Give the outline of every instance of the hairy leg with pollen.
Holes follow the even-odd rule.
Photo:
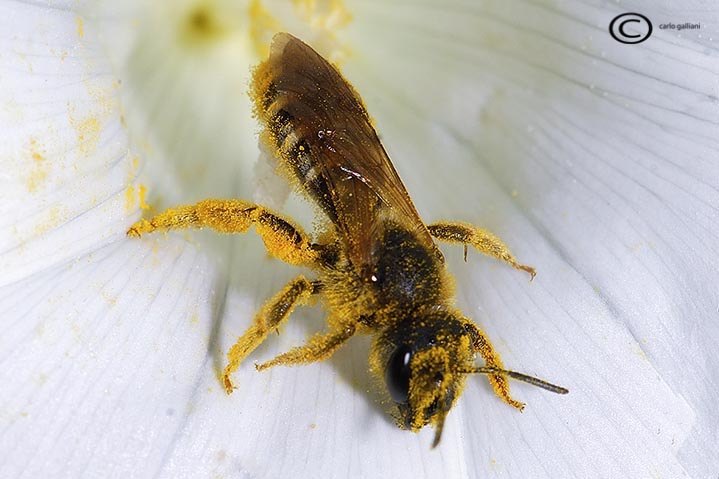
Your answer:
[[[253,323],[231,348],[227,354],[228,363],[223,372],[222,379],[227,394],[231,393],[234,388],[229,376],[237,369],[242,361],[264,341],[269,333],[278,329],[281,324],[290,316],[296,306],[306,304],[311,296],[319,290],[319,284],[310,282],[302,276],[298,276],[288,284],[265,304],[255,316]]]
[[[127,232],[128,236],[139,237],[143,234],[174,229],[202,228],[208,227],[221,233],[245,233],[253,225],[263,241],[268,252],[273,256],[292,265],[315,266],[319,259],[319,252],[301,229],[279,215],[261,206],[241,200],[205,200],[196,204],[172,208],[147,220],[137,221]],[[262,343],[270,332],[276,330],[289,316],[296,306],[306,304],[311,296],[319,291],[321,284],[310,282],[301,275],[289,283],[263,306],[256,316],[253,323],[228,352],[228,364],[224,370],[222,378],[225,389],[228,394],[232,392],[233,386],[229,377],[239,366],[242,360]]]
[[[202,201],[194,205],[181,206],[169,209],[148,220],[143,219],[137,222],[128,230],[127,235],[136,237],[159,230],[183,229],[208,227],[220,233],[245,233],[253,225],[263,241],[268,252],[273,256],[292,265],[312,266],[317,262],[318,256],[307,236],[301,229],[279,215],[259,205],[241,200],[218,200],[212,199]]]
[[[324,333],[315,334],[305,345],[292,348],[290,351],[280,355],[269,361],[257,366],[259,371],[278,365],[292,365],[303,364],[326,360],[350,338],[356,333],[356,326],[353,322],[348,324]]]
[[[486,366],[500,369],[504,369],[502,362],[485,333],[469,320],[467,325],[470,325],[474,349],[481,355],[485,362]],[[508,378],[503,374],[490,374],[488,377],[495,393],[499,397],[505,402],[521,411],[524,407],[524,403],[517,401],[510,396],[509,389]]]
[[[440,222],[427,226],[431,235],[440,240],[452,243],[464,244],[464,257],[466,262],[467,248],[468,244],[472,246],[482,253],[496,258],[506,262],[516,269],[524,271],[530,274],[532,280],[536,274],[535,268],[518,263],[507,246],[499,237],[488,231],[466,223],[456,222]]]

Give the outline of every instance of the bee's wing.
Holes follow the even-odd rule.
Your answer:
[[[364,268],[374,263],[373,253],[382,225],[382,220],[388,216],[399,220],[404,225],[416,231],[418,238],[430,248],[437,251],[432,238],[417,212],[404,186],[379,140],[360,97],[333,66],[306,44],[286,32],[274,36],[269,59],[260,65],[255,72],[251,91],[256,105],[256,113],[266,126],[267,140],[275,147],[288,175],[321,206],[337,228],[348,249],[350,259],[356,267]]]

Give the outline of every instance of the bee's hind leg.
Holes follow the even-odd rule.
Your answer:
[[[356,333],[356,324],[350,323],[324,333],[318,333],[311,337],[305,345],[292,348],[291,350],[278,356],[271,360],[256,366],[259,371],[278,365],[294,365],[326,360],[350,338]]]
[[[222,379],[226,391],[229,395],[234,388],[229,376],[239,367],[242,360],[260,345],[266,338],[269,333],[277,329],[290,315],[296,306],[306,304],[311,296],[319,291],[322,283],[309,281],[303,276],[298,276],[289,283],[278,293],[264,304],[255,317],[253,323],[231,348],[227,355],[228,363],[223,372]]]
[[[488,231],[470,224],[459,222],[440,222],[427,226],[431,235],[438,239],[446,242],[463,244],[465,249],[465,262],[468,244],[474,247],[482,253],[496,258],[506,262],[516,269],[524,271],[530,274],[532,280],[536,274],[535,268],[518,263],[507,246],[499,237]]]
[[[260,205],[236,199],[224,200],[210,199],[191,205],[179,206],[165,211],[148,220],[144,219],[133,224],[127,232],[128,236],[139,237],[143,234],[174,229],[197,229],[207,227],[221,233],[245,233],[253,225],[262,239],[269,254],[292,265],[315,266],[319,260],[319,254],[316,246],[311,243],[308,237],[299,226],[294,225],[291,221]]]

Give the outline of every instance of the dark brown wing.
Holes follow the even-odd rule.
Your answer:
[[[404,186],[379,140],[360,97],[333,66],[306,44],[286,32],[274,36],[269,59],[258,66],[253,76],[252,91],[257,116],[267,127],[264,134],[287,168],[288,175],[319,204],[335,225],[346,245],[350,259],[355,266],[363,269],[374,263],[373,253],[384,218],[393,217],[417,233],[418,238],[429,248],[436,250],[433,240],[417,212]]]

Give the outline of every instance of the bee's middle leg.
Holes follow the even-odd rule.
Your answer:
[[[427,226],[431,235],[440,240],[453,243],[459,243],[464,245],[465,262],[467,253],[467,246],[470,245],[474,247],[482,253],[496,258],[506,262],[516,269],[524,271],[530,274],[532,280],[536,274],[535,268],[518,263],[506,244],[500,238],[488,231],[470,224],[459,222],[441,222]]]
[[[303,276],[299,276],[286,285],[282,290],[269,300],[265,304],[255,316],[253,323],[231,348],[227,355],[228,363],[223,372],[222,379],[226,391],[229,395],[234,388],[229,376],[239,367],[242,361],[264,341],[269,333],[277,329],[290,315],[296,306],[307,303],[311,295],[319,291],[321,285],[317,282],[310,282]]]

